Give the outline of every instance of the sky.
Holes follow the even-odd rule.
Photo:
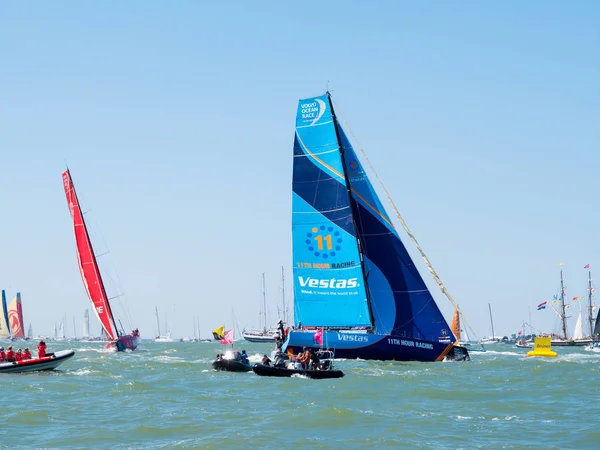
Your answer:
[[[270,323],[275,324],[281,297],[281,266],[286,273],[286,298],[291,300],[291,189],[293,140],[297,99],[320,95],[327,89],[437,271],[479,338],[491,334],[487,305],[491,303],[496,334],[516,333],[530,314],[535,329],[558,332],[558,320],[550,308],[538,312],[535,307],[558,293],[561,268],[564,272],[572,331],[578,306],[571,298],[586,295],[587,263],[600,272],[599,206],[600,64],[600,4],[594,1],[412,2],[381,1],[283,2],[65,2],[4,3],[0,12],[0,284],[10,298],[21,291],[25,324],[32,323],[34,334],[51,334],[55,323],[67,316],[67,335],[80,334],[84,311],[89,305],[77,266],[72,225],[60,177],[68,163],[92,237],[101,265],[115,275],[106,284],[117,311],[126,306],[135,326],[148,338],[156,334],[155,306],[176,337],[193,336],[194,317],[198,317],[203,338],[223,322],[230,328],[234,316],[240,329],[259,326],[264,272]],[[448,321],[454,309],[438,289],[412,243],[402,230],[398,231]]]

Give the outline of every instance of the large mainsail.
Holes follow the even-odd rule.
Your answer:
[[[15,297],[9,304],[7,309],[8,315],[8,319],[12,336],[14,338],[23,339],[25,338],[23,318],[21,296],[18,292]]]
[[[8,318],[6,299],[6,295],[3,289],[1,293],[2,297],[2,309],[0,312],[0,338],[5,339],[10,338],[11,335],[10,330]]]
[[[352,327],[373,325],[370,312],[357,238],[343,162],[340,152],[334,119],[328,98],[324,96],[299,102],[294,146],[292,214],[293,263],[294,285],[294,317],[296,322],[306,326]]]
[[[118,333],[107,297],[95,256],[78,200],[69,170],[67,170],[62,174],[63,182],[69,208],[73,221],[78,261],[79,266],[85,288],[94,308],[93,309],[108,337],[112,340],[118,338]]]
[[[293,197],[292,208],[295,320],[303,325],[337,327],[373,326],[379,333],[443,343],[453,343],[456,339],[393,226],[350,143],[338,122],[328,94],[323,96],[300,101],[297,114],[294,153]]]

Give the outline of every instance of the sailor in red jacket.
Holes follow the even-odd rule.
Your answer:
[[[38,348],[38,358],[42,358],[46,356],[46,345],[44,341],[42,340],[40,340],[40,341],[37,348]]]
[[[23,359],[22,354],[22,350],[20,349],[19,348],[15,355],[15,359],[17,362],[21,362]]]
[[[32,355],[29,349],[30,348],[25,348],[25,349],[22,356],[24,361],[25,360],[32,359]]]
[[[3,347],[0,347],[0,362],[5,362],[6,358],[5,352]]]
[[[6,353],[6,360],[7,362],[11,362],[15,361],[15,354],[12,348],[12,346],[10,346],[9,345],[8,350]]]

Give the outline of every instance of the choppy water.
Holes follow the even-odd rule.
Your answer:
[[[271,378],[245,374],[212,372],[210,364],[216,353],[224,350],[218,343],[184,343],[160,344],[145,342],[136,352],[123,354],[106,353],[100,343],[49,343],[49,351],[71,348],[77,351],[75,357],[53,372],[1,375],[3,420],[0,448],[216,448],[377,448],[394,447],[417,448],[598,448],[600,444],[599,406],[600,354],[577,349],[556,349],[560,357],[553,359],[523,358],[526,351],[499,344],[496,351],[473,354],[471,363],[411,363],[344,360],[336,364],[347,376],[334,380],[312,380],[301,378]],[[235,348],[244,348],[258,359],[271,346],[239,342]]]

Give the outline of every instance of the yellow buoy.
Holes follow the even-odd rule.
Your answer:
[[[551,350],[551,337],[536,337],[534,341],[534,350],[527,353],[527,357],[556,357],[557,353]]]

